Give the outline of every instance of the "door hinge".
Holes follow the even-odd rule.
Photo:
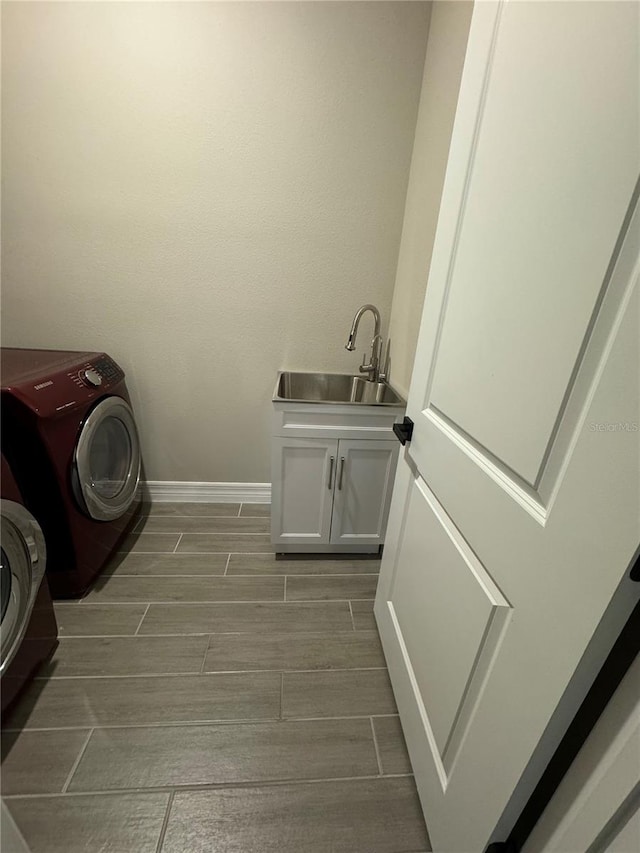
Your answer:
[[[397,438],[398,438],[402,445],[404,445],[411,440],[414,426],[414,422],[409,417],[405,416],[401,424],[397,423],[393,425],[393,431]]]

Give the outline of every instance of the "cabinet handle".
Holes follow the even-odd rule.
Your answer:
[[[338,483],[338,489],[341,490],[342,488],[343,477],[345,461],[345,457],[341,457],[340,460],[340,467]]]
[[[328,480],[327,487],[330,491],[332,487],[333,470],[334,466],[334,461],[335,461],[333,456],[331,456],[330,459],[330,463]]]

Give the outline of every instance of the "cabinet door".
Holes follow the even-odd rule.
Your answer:
[[[333,515],[331,529],[331,543],[347,545],[371,545],[382,544],[384,537],[399,446],[396,441],[356,440],[340,440],[338,447],[338,454]]]
[[[336,470],[338,444],[337,440],[290,438],[273,439],[272,480],[272,541],[274,545],[311,545],[330,544],[331,516]]]

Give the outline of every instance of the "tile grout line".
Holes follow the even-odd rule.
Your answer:
[[[233,520],[239,517],[245,518],[260,519],[269,518],[269,516],[261,515],[246,515],[230,514],[225,514],[197,515],[189,514],[183,514],[179,515],[173,514],[154,514],[143,519],[145,523],[151,520],[166,520],[174,521],[177,519],[191,518],[201,520],[220,519]],[[164,533],[168,531],[157,531],[156,532]],[[136,532],[134,528],[130,533]]]
[[[209,635],[206,642],[204,646],[204,651],[199,673],[201,675],[205,674],[205,667],[206,661],[211,639],[211,635]]]
[[[156,847],[156,853],[161,853],[162,847],[163,847],[170,814],[175,796],[175,790],[170,792],[164,817]]]
[[[310,565],[317,563],[333,563],[337,565],[346,562],[362,565],[373,564],[379,564],[381,560],[355,559],[351,556],[341,556],[334,558],[329,554],[324,558],[308,560],[309,554],[302,554],[300,559],[276,559],[274,550],[264,550],[260,551],[252,550],[231,550],[232,555],[247,557],[268,557],[286,566],[294,562],[304,562]],[[165,548],[146,550],[139,548],[131,548],[113,552],[124,557],[132,555],[148,555],[157,556],[170,554],[173,552]],[[206,554],[228,554],[228,550],[206,551],[185,552],[185,553]],[[211,534],[188,534],[192,535],[231,536],[237,538],[241,534],[229,533],[213,533]],[[266,533],[243,533],[242,537],[255,536],[270,536]],[[156,533],[148,535],[159,536],[178,536],[181,531],[177,531],[173,533],[162,534]],[[379,574],[380,568],[370,568],[369,574]]]
[[[174,553],[174,555],[177,551],[177,549],[184,535],[184,533],[180,533],[179,536],[178,540],[176,544],[172,553]]]
[[[190,536],[268,536],[268,533],[191,533]],[[135,548],[127,551],[116,551],[117,554],[152,554],[157,557],[160,554],[171,554],[171,551],[143,551],[139,548]],[[232,551],[231,554],[239,554],[244,557],[252,557],[257,554],[268,557],[273,557],[274,551]],[[225,554],[229,552],[225,551],[182,551],[179,553],[190,554]],[[175,536],[175,533],[150,533],[149,536]],[[365,560],[357,560],[358,564],[368,562]],[[341,560],[335,560],[337,564]]]
[[[352,607],[351,600],[348,601],[350,615],[351,617],[352,626],[354,633],[356,630],[355,621]]]
[[[374,725],[374,721],[372,716],[369,717],[375,752],[380,776],[384,775],[380,753]]]
[[[288,717],[280,720],[276,717],[262,718],[240,718],[181,720],[153,721],[134,723],[104,723],[93,727],[94,731],[133,729],[204,727],[221,727],[271,725],[281,722],[288,723],[300,722],[305,723],[314,722],[368,720],[372,717],[361,714],[352,716],[300,717]],[[3,733],[42,732],[52,732],[86,730],[87,724],[74,725],[55,727],[24,727],[17,728],[7,727],[2,729]],[[373,715],[373,719],[384,718],[400,719],[398,713],[380,713]],[[393,774],[397,775],[413,775],[411,774]]]
[[[258,525],[267,529],[250,531],[242,527],[228,527],[216,526],[218,529],[192,530],[185,530],[183,522],[189,519],[185,518],[178,518],[176,524],[171,526],[174,529],[156,530],[150,530],[146,528],[144,531],[133,532],[131,535],[136,535],[141,534],[153,536],[174,536],[180,533],[184,533],[195,536],[229,536],[233,537],[258,536],[269,536],[268,524]],[[244,516],[240,518],[234,516],[227,519],[231,521],[255,522],[262,522],[266,520],[259,517],[250,517]],[[201,521],[197,517],[194,521]],[[202,527],[208,525],[198,525]]]
[[[211,674],[205,669],[207,658],[208,652],[211,648],[211,642],[214,635],[208,634],[206,642],[204,652],[203,660],[200,671],[200,675],[206,675],[204,676]]]
[[[59,640],[64,642],[85,639],[116,638],[131,638],[137,636],[148,638],[177,637],[218,636],[246,636],[260,633],[256,631],[219,631],[203,630],[194,632],[182,633],[147,633],[137,635],[133,633],[110,634],[106,633],[96,634],[65,634],[60,636]],[[290,638],[301,637],[326,636],[326,632],[316,630],[314,631],[286,631],[272,632],[272,636],[278,635]],[[330,635],[345,634],[349,637],[353,633],[353,629],[339,629]],[[374,629],[364,629],[357,634],[372,634],[379,637],[378,632]],[[50,679],[51,675],[45,676],[35,676],[36,679],[45,677]],[[273,602],[259,602],[263,603],[275,603]]]
[[[167,633],[155,632],[147,632],[140,634],[105,634],[65,635],[60,638],[66,640],[115,637],[122,638],[139,636],[153,638],[212,636],[245,636],[261,635],[258,630],[226,631],[201,630],[197,631],[179,632],[175,631]],[[278,634],[285,635],[291,639],[326,633],[319,630],[279,631],[268,632],[270,636]],[[379,636],[376,628],[358,630],[356,634],[367,633]],[[354,633],[353,629],[339,628],[333,633],[345,633],[350,635]],[[256,602],[262,604],[285,604],[284,602]],[[294,604],[298,602],[289,602],[287,604]],[[301,602],[305,604],[313,602]]]
[[[203,578],[217,578],[225,576],[215,572],[191,574],[183,572],[153,574],[149,573],[130,573],[105,570],[101,577],[106,578],[116,577],[139,578],[153,577],[158,578],[190,577]],[[298,574],[287,572],[286,576],[305,579],[310,578],[362,578],[379,577],[378,572],[358,572],[322,573],[314,574],[310,573]],[[270,577],[283,577],[286,573],[261,573],[257,572],[245,574],[238,572],[228,576],[231,577],[260,579]],[[77,606],[81,600],[56,600],[55,604],[65,606]],[[225,552],[201,552],[206,556],[223,556]],[[160,553],[156,556],[173,556],[172,554]],[[227,554],[229,559],[234,554]],[[186,556],[194,554],[187,552]]]
[[[237,516],[238,518],[241,517],[242,508],[243,504],[241,503],[240,503]]]
[[[156,555],[161,554],[172,553],[169,551],[143,551],[140,549],[121,550],[115,553],[126,554],[137,553],[152,554]],[[273,551],[266,550],[264,551],[239,551],[231,553],[245,555],[252,555],[257,554],[273,556]],[[192,535],[223,535],[248,536],[257,535],[268,536],[268,533],[261,534],[237,533],[211,533],[207,534],[189,534]],[[153,533],[148,535],[167,536],[173,536],[177,534],[175,533]],[[226,552],[185,552],[188,553],[228,553]],[[369,558],[364,559],[358,559],[357,562],[367,562]],[[373,561],[379,561],[378,558],[373,558]],[[352,560],[352,557],[348,557],[347,560]],[[340,559],[336,559],[335,562],[340,562]]]
[[[175,535],[175,531],[171,532],[172,531],[158,531],[148,534],[151,535],[168,536]],[[133,531],[127,535],[134,535]]]
[[[227,575],[231,557],[231,553],[229,553],[226,560],[225,569],[223,575],[225,578]],[[212,576],[215,577],[215,576],[216,575]]]
[[[282,722],[283,719],[284,701],[284,672],[280,672],[280,713],[279,718]]]
[[[81,749],[79,754],[75,760],[64,784],[61,793],[64,794],[66,793],[73,777],[84,755],[91,737],[95,729],[92,727],[89,731],[88,735]]]
[[[201,605],[256,604],[333,604],[337,603],[342,604],[346,603],[350,605],[351,601],[374,602],[375,598],[363,599],[325,598],[297,598],[284,601],[279,598],[233,599],[214,598],[210,599],[187,600],[165,599],[153,599],[152,604],[173,605]],[[149,602],[146,598],[138,601],[123,601],[103,599],[96,600],[96,604],[112,606],[131,605],[141,605]],[[212,576],[220,578],[224,576]],[[232,578],[236,576],[228,576]],[[276,576],[280,578],[284,576]]]
[[[89,596],[85,596],[85,598],[76,601],[62,600],[53,600],[54,610],[63,610],[68,607],[77,608],[82,604],[83,610],[94,606],[102,607],[105,604],[115,604],[129,606],[139,608],[145,601],[115,602],[103,602],[99,600],[91,600]],[[112,575],[103,575],[105,579]],[[153,577],[164,577],[162,576],[150,576]],[[88,599],[88,603],[83,603]]]
[[[285,573],[284,578],[284,582],[283,601],[287,603],[287,576]]]
[[[268,515],[264,515],[260,513],[254,514],[239,515],[245,504],[241,504],[239,509],[231,508],[223,513],[200,513],[170,514],[160,515],[156,514],[149,516],[144,519],[145,523],[153,522],[160,525],[164,524],[169,525],[183,519],[193,519],[207,522],[221,520],[222,522],[231,523],[239,518],[265,519],[271,517]],[[157,532],[168,532],[163,530]]]
[[[200,669],[199,673],[195,669],[176,672],[165,672],[161,671],[153,672],[83,675],[55,675],[35,676],[33,681],[64,681],[95,679],[163,678],[194,676],[200,674],[213,676],[236,675],[248,675],[271,674],[283,672],[290,674],[321,674],[325,675],[334,673],[371,672],[387,671],[387,667],[383,665],[367,667],[362,666],[352,667],[343,667],[299,669],[290,669],[282,670],[278,668],[265,669],[207,670]],[[206,645],[205,654],[210,650],[210,646]]]
[[[147,604],[139,623],[133,636],[139,636],[139,634],[138,633],[146,616],[151,605],[151,602],[147,603]]]
[[[51,799],[69,796],[79,797],[100,795],[109,796],[121,796],[125,794],[135,795],[153,793],[176,793],[206,791],[214,791],[228,789],[241,789],[259,787],[276,787],[298,785],[333,784],[337,782],[351,782],[374,781],[382,779],[413,779],[413,773],[403,773],[401,774],[386,774],[382,777],[371,774],[355,776],[321,777],[302,778],[297,777],[278,779],[253,780],[195,783],[174,787],[167,785],[163,785],[133,788],[116,788],[81,791],[75,791],[67,795],[58,793],[16,794],[5,795],[2,799],[13,800],[25,800],[42,798]]]

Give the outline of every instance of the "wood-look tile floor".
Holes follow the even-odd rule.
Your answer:
[[[159,504],[150,509],[83,601],[56,604],[60,643],[52,660],[23,695],[5,723],[3,735],[2,794],[33,853],[289,853],[423,853],[430,849],[372,611],[380,562],[370,559],[277,559],[270,551],[268,506],[246,504]]]

